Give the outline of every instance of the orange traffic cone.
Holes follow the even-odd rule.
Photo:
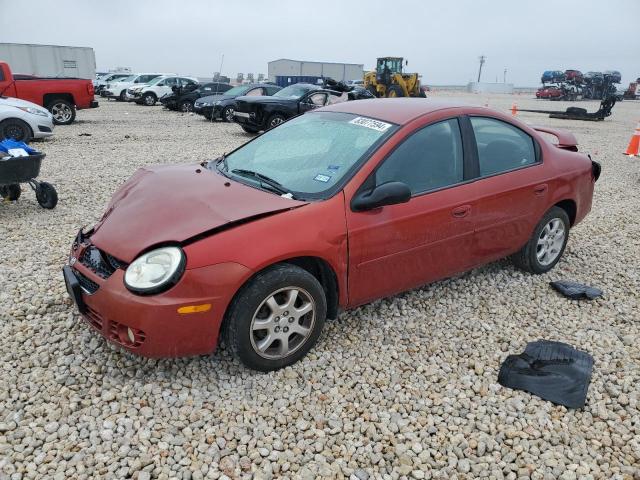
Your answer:
[[[640,156],[640,122],[639,122],[632,137],[625,153],[625,155],[632,156]]]
[[[513,102],[511,110],[512,116],[517,116],[517,104]]]

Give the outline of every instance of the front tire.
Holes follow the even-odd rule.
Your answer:
[[[392,85],[388,88],[387,93],[387,97],[389,98],[404,97],[404,92],[402,88],[398,85]]]
[[[15,118],[11,118],[0,122],[0,140],[7,138],[11,138],[17,141],[28,142],[33,138],[33,134],[29,125],[21,119]]]
[[[46,182],[40,182],[36,189],[36,198],[40,206],[46,209],[54,209],[58,202],[58,198],[57,193],[54,187],[50,184]]]
[[[156,103],[157,99],[156,95],[150,92],[143,94],[142,101],[145,106],[154,106]]]
[[[193,110],[193,103],[189,101],[184,101],[180,103],[179,108],[180,111],[186,113],[192,112]]]
[[[221,114],[222,121],[231,122],[231,124],[234,120],[234,110],[233,106],[229,106],[225,107]]]
[[[231,353],[249,368],[265,372],[279,369],[293,364],[307,354],[317,341],[321,333],[326,317],[327,306],[324,290],[316,278],[308,272],[299,267],[288,264],[279,264],[259,273],[241,289],[232,302],[225,320],[224,340]]]
[[[557,264],[565,250],[569,235],[570,223],[569,218],[565,210],[554,206],[544,215],[534,230],[533,235],[524,247],[518,252],[512,256],[513,263],[519,268],[525,271],[535,274],[540,274],[548,272]]]
[[[48,105],[48,109],[52,114],[54,123],[58,125],[67,125],[71,124],[75,120],[76,112],[75,106],[67,100],[59,99],[55,99]]]
[[[271,129],[276,127],[286,121],[286,119],[283,115],[279,114],[273,114],[269,119],[267,123],[267,129]]]

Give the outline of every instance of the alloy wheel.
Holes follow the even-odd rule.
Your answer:
[[[226,112],[226,120],[229,122],[233,122],[234,118],[234,109],[231,107],[227,107]]]
[[[561,253],[565,240],[566,233],[564,225],[561,219],[557,218],[552,218],[542,230],[538,239],[536,250],[537,261],[544,266],[549,265],[554,262]]]
[[[73,113],[71,108],[68,104],[64,103],[55,103],[51,108],[51,112],[53,117],[56,121],[60,123],[64,123],[69,122],[71,118]]]
[[[284,121],[281,117],[277,117],[270,121],[270,128],[273,128],[283,123]]]
[[[306,290],[292,286],[277,290],[267,297],[260,305],[254,314],[251,324],[251,344],[255,352],[262,357],[270,359],[282,359],[297,351],[306,341],[311,334],[316,320],[316,306],[312,296]]]

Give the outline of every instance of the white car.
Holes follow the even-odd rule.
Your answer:
[[[100,94],[107,84],[117,82],[131,75],[131,73],[125,73],[119,72],[121,73],[108,73],[93,81],[94,89],[96,94]]]
[[[0,140],[7,138],[12,138],[16,140],[27,142],[35,138],[44,138],[53,135],[53,117],[50,112],[36,104],[16,98],[4,97],[0,97]]]
[[[133,74],[127,77],[120,79],[115,82],[109,82],[104,88],[101,93],[101,96],[115,98],[122,101],[126,101],[126,93],[127,89],[137,85],[145,84],[160,76],[172,75],[171,74],[155,73],[141,73],[137,74]]]
[[[130,101],[134,101],[139,104],[143,104],[149,106],[154,106],[158,99],[167,94],[173,93],[173,87],[184,88],[190,86],[195,87],[199,84],[197,79],[189,77],[169,76],[163,76],[154,79],[147,84],[132,86],[127,90],[126,99]]]

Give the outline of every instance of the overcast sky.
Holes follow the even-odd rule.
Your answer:
[[[487,57],[482,77],[483,81],[502,81],[503,69],[507,68],[507,81],[520,86],[536,86],[543,70],[549,69],[620,70],[625,85],[640,75],[640,0],[613,0],[598,2],[590,0],[444,0],[440,1],[386,0],[181,0],[0,0],[0,42],[35,43],[94,47],[98,70],[128,65],[135,71],[158,71],[207,76],[218,70],[224,53],[223,74],[234,77],[239,72],[267,73],[267,62],[279,58],[336,62],[361,63],[370,69],[378,56],[403,56],[409,60],[409,70],[420,72],[426,84],[465,84],[477,76],[479,54]]]

